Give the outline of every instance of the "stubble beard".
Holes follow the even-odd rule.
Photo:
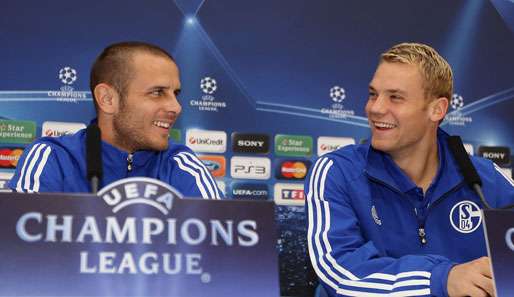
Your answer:
[[[132,118],[130,109],[126,104],[123,97],[120,101],[120,112],[113,116],[113,129],[115,142],[132,153],[139,150],[146,150],[163,151],[168,148],[168,140],[164,141],[164,145],[160,145],[156,142],[152,143],[152,141],[148,139],[148,135],[145,131],[145,124],[144,119],[140,117]]]

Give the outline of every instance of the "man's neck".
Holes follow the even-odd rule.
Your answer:
[[[405,173],[417,186],[423,189],[423,193],[425,194],[437,173],[439,162],[437,139],[433,137],[433,143],[429,144],[421,145],[414,150],[407,152],[403,152],[392,155],[391,156],[393,160]]]

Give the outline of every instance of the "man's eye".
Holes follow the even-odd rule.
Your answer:
[[[164,91],[163,93],[163,90],[153,90],[151,93],[151,95],[155,96],[159,96],[163,95]]]

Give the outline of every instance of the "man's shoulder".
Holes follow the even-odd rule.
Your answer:
[[[326,158],[332,161],[346,176],[351,177],[355,177],[362,174],[366,166],[367,159],[367,155],[369,148],[369,144],[360,144],[356,145],[348,145],[326,154],[319,159]]]
[[[348,145],[326,154],[322,157],[326,157],[344,166],[360,166],[364,167],[366,163],[366,157],[369,149],[369,145],[363,144],[359,144],[357,145]]]
[[[68,153],[73,155],[76,154],[82,155],[84,148],[84,144],[85,130],[81,130],[74,134],[65,135],[57,137],[42,137],[33,142],[32,147],[38,144],[42,144],[49,147],[53,150],[58,151],[62,154]]]
[[[168,149],[164,152],[167,156],[172,158],[177,155],[181,153],[190,153],[195,155],[195,154],[190,148],[185,145],[182,144],[178,144],[170,141],[168,147]]]
[[[491,160],[478,156],[471,155],[470,158],[472,162],[475,167],[479,172],[490,173],[494,172],[495,168],[494,169],[494,164]]]
[[[82,130],[74,134],[65,135],[57,137],[51,137],[47,136],[39,138],[33,141],[27,148],[38,147],[44,146],[45,147],[49,147],[53,150],[64,150],[66,151],[82,149],[83,145],[83,132]]]

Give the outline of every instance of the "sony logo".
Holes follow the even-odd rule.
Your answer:
[[[497,152],[484,152],[483,151],[482,156],[489,159],[504,159],[506,154],[505,153]]]
[[[251,147],[263,147],[265,142],[263,141],[245,140],[238,140],[237,142],[238,146]]]

